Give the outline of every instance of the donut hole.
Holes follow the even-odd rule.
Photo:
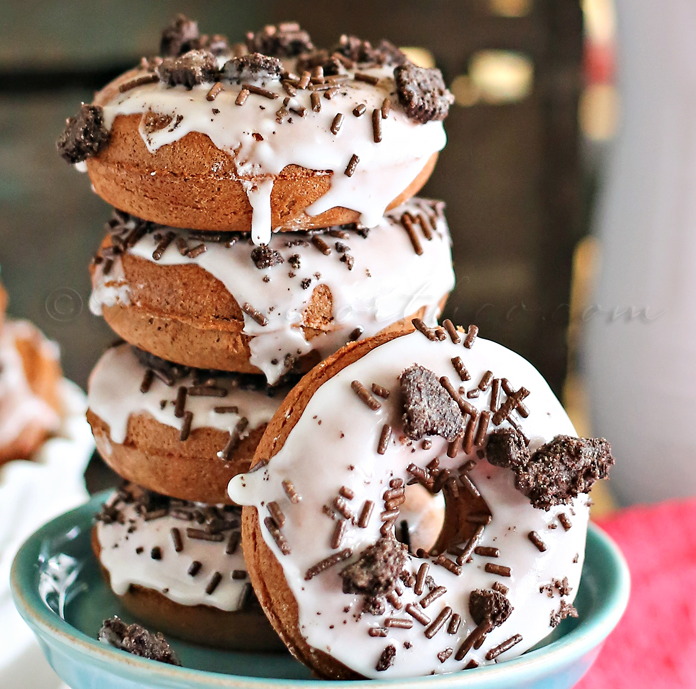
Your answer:
[[[442,528],[435,543],[429,551],[433,556],[442,553],[456,547],[461,547],[471,539],[479,526],[492,516],[491,512],[487,504],[481,496],[474,496],[461,485],[456,492],[445,490],[440,494],[444,497],[445,507]]]
[[[442,493],[432,494],[420,484],[406,485],[405,494],[406,499],[400,510],[400,514],[396,526],[396,536],[399,541],[410,545],[411,551],[415,553],[420,548],[429,551],[437,542],[445,521],[445,500]]]

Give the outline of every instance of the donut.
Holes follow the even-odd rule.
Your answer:
[[[452,672],[514,658],[540,642],[564,617],[577,614],[573,607],[582,569],[589,509],[586,492],[614,461],[605,439],[578,439],[569,418],[541,375],[525,359],[495,343],[478,338],[473,325],[465,334],[446,321],[446,329],[423,327],[409,334],[387,334],[348,345],[317,366],[292,390],[268,426],[256,452],[251,472],[231,479],[229,496],[243,507],[243,543],[251,580],[262,607],[292,653],[321,677],[334,679],[397,678]],[[432,551],[411,552],[394,537],[405,486],[414,481],[445,495],[446,509],[442,531]]]
[[[48,340],[34,325],[27,321],[6,319],[0,331],[0,464],[17,459],[30,459],[48,437],[59,430],[63,411],[60,393],[62,375],[57,346]]]
[[[257,444],[283,397],[285,389],[268,389],[263,378],[176,366],[125,344],[108,349],[91,373],[88,389],[89,408],[87,414],[99,452],[109,466],[122,477],[150,490],[179,499],[213,503],[229,502],[225,487],[233,476],[248,469]]]
[[[162,228],[118,212],[109,224],[111,229],[92,267],[93,290],[89,305],[126,341],[165,359],[188,366],[264,374],[272,385],[288,370],[304,372],[351,339],[370,336],[390,326],[397,328],[410,327],[410,317],[418,316],[433,324],[454,282],[450,238],[441,203],[415,198],[389,213],[371,230],[346,226],[330,228],[322,232],[275,235],[267,247],[255,247],[246,235],[221,233],[216,235]]]
[[[442,123],[453,100],[438,70],[419,68],[387,41],[376,47],[349,36],[330,51],[316,49],[308,35],[295,24],[287,24],[250,34],[246,45],[191,48],[192,41],[185,41],[174,48],[162,46],[162,57],[148,60],[117,78],[70,119],[58,146],[64,158],[73,163],[85,163],[95,191],[112,206],[156,223],[208,231],[251,231],[256,243],[268,243],[272,230],[299,230],[356,222],[371,228],[379,223],[385,211],[412,197],[425,184],[446,141]],[[302,36],[301,40],[285,40],[289,34]]]
[[[168,498],[126,483],[107,499],[92,531],[92,546],[109,586],[130,613],[157,631],[201,644],[235,650],[245,650],[257,652],[282,650],[283,646],[258,605],[249,582],[240,541],[240,509],[227,505],[214,506]]]

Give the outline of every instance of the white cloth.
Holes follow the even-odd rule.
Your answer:
[[[24,540],[43,524],[62,513],[83,503],[88,497],[84,482],[84,471],[94,448],[91,432],[85,418],[87,403],[84,393],[73,383],[64,379],[61,384],[61,393],[65,409],[65,414],[58,434],[45,442],[32,461],[13,461],[0,467],[0,686],[4,689],[58,689],[61,683],[44,659],[33,635],[13,607],[9,586],[10,568],[15,555]]]

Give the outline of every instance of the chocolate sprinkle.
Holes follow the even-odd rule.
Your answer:
[[[351,387],[361,401],[368,406],[371,410],[376,411],[381,408],[381,404],[367,389],[360,381],[355,380],[351,382]]]
[[[198,573],[202,567],[202,563],[200,561],[194,560],[191,564],[187,572],[189,576],[195,577]]]
[[[430,639],[433,638],[449,619],[452,614],[452,608],[446,605],[429,627],[426,628],[425,633],[426,638]]]
[[[222,575],[219,571],[214,572],[205,589],[205,594],[212,595],[220,583],[222,579]]]
[[[103,110],[100,106],[83,104],[75,117],[70,117],[66,122],[66,126],[57,143],[57,149],[63,159],[69,163],[73,164],[85,161],[88,158],[98,155],[99,151],[108,143],[109,133],[104,124]]]
[[[461,342],[461,338],[460,334],[450,319],[446,319],[443,321],[443,325],[449,335],[451,340],[454,344],[458,344]],[[458,359],[460,357],[455,357]],[[454,365],[454,358],[453,363]]]
[[[407,116],[423,124],[432,120],[440,121],[446,118],[450,106],[454,101],[452,94],[447,90],[440,70],[435,68],[422,68],[410,63],[395,67],[394,74],[399,101],[404,108]]]
[[[182,552],[183,548],[183,543],[180,530],[174,526],[170,531],[175,551],[178,553]]]
[[[388,448],[389,444],[392,434],[392,427],[388,424],[384,424],[381,432],[377,450],[378,454],[384,455]]]
[[[496,658],[504,652],[508,650],[517,644],[522,641],[523,637],[519,634],[516,634],[505,641],[499,645],[489,650],[486,656],[486,660],[492,660]]]
[[[475,325],[470,325],[467,331],[467,333],[463,343],[464,347],[470,349],[472,348],[479,331],[478,327]]]
[[[459,661],[463,659],[466,655],[475,645],[479,640],[483,640],[485,636],[493,627],[493,626],[490,620],[486,618],[467,636],[455,654],[455,660]]]
[[[419,608],[410,603],[405,606],[405,612],[412,616],[414,619],[424,626],[429,625],[431,621],[429,617]]]
[[[463,416],[458,406],[445,389],[433,372],[415,363],[400,375],[400,387],[404,403],[404,431],[411,440],[418,440],[427,435],[438,435],[451,442],[464,433]]]
[[[327,569],[351,557],[353,553],[352,548],[347,548],[326,558],[309,568],[305,574],[304,580],[310,580]],[[347,570],[343,569],[340,576],[344,576],[343,573]],[[344,593],[345,589],[345,576],[344,579]]]
[[[352,177],[356,169],[360,159],[356,154],[353,154],[344,172],[345,176]],[[327,94],[329,93],[327,90]]]
[[[531,531],[528,535],[529,540],[535,545],[540,552],[545,552],[547,549],[547,547],[536,531]]]
[[[488,573],[495,574],[500,576],[509,577],[511,576],[511,571],[510,567],[500,565],[492,563],[486,563],[484,570]]]

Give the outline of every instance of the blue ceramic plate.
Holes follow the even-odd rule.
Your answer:
[[[180,668],[139,658],[100,643],[95,639],[103,619],[117,614],[127,621],[133,621],[104,582],[90,547],[91,520],[108,494],[102,492],[85,505],[50,522],[28,540],[17,555],[10,578],[17,609],[35,633],[48,660],[59,676],[74,689],[212,689],[300,689],[304,687],[319,689],[328,682],[311,679],[310,672],[288,654],[249,654],[213,650],[182,642],[171,642],[185,666]],[[472,688],[499,689],[565,689],[575,684],[595,660],[604,640],[620,619],[627,604],[630,586],[628,569],[616,545],[594,525],[589,531],[583,577],[575,604],[580,618],[565,620],[545,642],[516,660],[458,673],[403,680],[329,683],[334,687],[344,685],[354,688],[369,684],[370,689],[405,687],[412,689],[447,689]]]

